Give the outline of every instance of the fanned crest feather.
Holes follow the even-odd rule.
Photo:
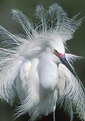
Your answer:
[[[13,19],[20,23],[22,25],[23,29],[26,33],[26,34],[28,37],[32,35],[31,34],[33,35],[35,32],[34,28],[31,21],[24,15],[22,14],[23,13],[17,10],[12,10],[13,15]]]
[[[72,17],[74,18],[69,18],[64,10],[57,4],[54,4],[50,6],[48,11],[47,11],[42,7],[44,6],[37,6],[35,13],[36,17],[38,18],[39,22],[36,26],[33,26],[33,23],[21,12],[17,10],[12,10],[13,15],[13,19],[20,23],[26,35],[26,38],[21,37],[21,36],[10,33],[10,32],[1,26],[0,27],[0,38],[6,43],[6,47],[4,47],[0,48],[0,98],[6,101],[12,105],[14,100],[14,98],[16,95],[16,83],[18,83],[20,78],[19,77],[20,72],[21,74],[21,70],[26,63],[28,63],[28,68],[31,68],[30,70],[32,71],[32,67],[31,67],[34,62],[31,62],[32,59],[39,58],[42,52],[48,47],[50,42],[53,36],[56,39],[58,34],[61,37],[63,42],[65,42],[73,37],[73,35],[76,30],[80,25],[82,21],[82,19],[76,20],[77,16]],[[72,73],[69,77],[65,74],[70,72],[68,72],[67,68],[65,72],[65,67],[61,64],[60,63],[59,70],[59,78],[60,80],[58,84],[58,88],[60,88],[60,96],[58,101],[53,103],[56,103],[60,105],[60,106],[64,105],[64,109],[68,112],[71,117],[71,121],[73,118],[73,110],[74,110],[78,113],[80,118],[85,120],[85,93],[84,88],[81,83],[79,79],[74,77],[73,77]],[[28,86],[25,90],[26,95],[25,99],[22,100],[20,105],[17,110],[17,117],[27,112],[29,112],[30,116],[31,116],[30,121],[33,121],[38,118],[41,114],[40,110],[44,104],[44,100],[40,101],[39,97],[35,95],[33,95],[33,88],[31,84],[33,80],[30,79],[28,82]],[[52,101],[50,97],[52,94],[53,98],[57,99],[57,89],[54,90],[56,90],[53,96],[53,91],[50,96],[45,97],[46,103],[48,100],[46,99],[49,99],[48,106],[46,105],[48,108],[46,111],[47,115],[50,111],[53,105],[51,107]],[[77,58],[77,56],[69,54],[66,55],[70,63],[71,59],[76,58]],[[36,104],[35,106],[35,102],[32,102],[35,97],[36,99]],[[65,87],[62,86],[62,82],[63,83]]]
[[[55,29],[58,31],[56,32],[60,32],[58,33],[62,36],[63,40],[66,40],[64,41],[71,39],[72,38],[75,31],[80,25],[81,23],[81,19],[80,19],[76,21],[75,22],[76,16],[74,20],[74,18],[70,18],[68,17],[66,12],[57,4],[53,4],[53,5],[49,7],[49,11],[50,15],[54,15],[55,16],[53,21],[54,21],[55,25]]]

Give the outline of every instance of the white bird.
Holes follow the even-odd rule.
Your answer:
[[[30,121],[33,121],[39,118],[44,115],[49,115],[49,113],[53,112],[54,116],[54,121],[55,121],[55,114],[56,106],[58,105],[63,106],[65,110],[69,115],[72,121],[73,119],[73,113],[76,112],[79,116],[80,119],[85,121],[85,91],[83,86],[81,82],[78,78],[71,64],[72,61],[79,57],[75,55],[68,53],[66,53],[66,42],[72,38],[75,31],[80,25],[82,21],[82,19],[76,20],[77,16],[72,17],[74,18],[69,18],[64,10],[57,4],[54,4],[50,6],[48,11],[47,11],[42,7],[44,6],[37,6],[35,14],[36,18],[38,18],[39,23],[34,26],[32,22],[21,12],[17,10],[12,10],[13,16],[14,19],[21,24],[25,32],[25,35],[18,35],[12,34],[0,25],[0,38],[2,38],[5,46],[6,47],[0,48],[0,98],[8,103],[12,105],[16,96],[16,94],[19,98],[21,103],[16,112],[17,117],[23,114],[28,113],[30,117]]]

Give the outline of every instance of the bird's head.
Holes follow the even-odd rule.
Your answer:
[[[62,63],[63,64],[69,69],[72,74],[76,77],[76,74],[74,70],[68,60],[67,57],[68,54],[65,52],[65,45],[63,41],[61,36],[57,35],[56,38],[54,37],[51,39],[52,41],[50,41],[50,47],[52,51],[52,53],[53,53],[56,58],[57,56],[56,60],[58,61],[58,64]],[[51,37],[52,37],[52,36],[51,35]],[[53,39],[54,40],[52,40],[52,39]],[[70,54],[69,53],[69,55],[70,55]]]

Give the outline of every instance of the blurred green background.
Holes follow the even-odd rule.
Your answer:
[[[46,8],[48,8],[48,6],[56,2],[57,3],[61,5],[68,14],[70,18],[71,17],[80,12],[79,18],[85,16],[85,0],[0,0],[0,25],[1,25],[10,31],[16,33],[23,33],[23,31],[20,25],[19,26],[16,22],[12,21],[12,14],[10,14],[12,9],[16,9],[15,8],[22,11],[22,12],[32,20],[34,20],[34,12],[37,5],[42,5]],[[68,47],[70,51],[74,54],[79,55],[85,57],[85,20],[84,20],[82,24],[79,29],[78,29],[74,35],[74,38],[72,40],[68,41]],[[15,107],[10,107],[10,106],[4,102],[0,102],[0,121],[13,121],[13,115]],[[74,65],[76,70],[79,77],[82,81],[85,86],[85,58],[84,59],[77,61]],[[27,115],[16,120],[17,121],[27,121]],[[69,120],[66,118],[65,120],[65,116],[61,118],[61,114],[60,114],[57,116],[61,119],[58,120],[57,118],[57,121],[61,121]],[[45,118],[47,119],[42,119],[44,120],[42,121],[47,120],[51,121],[52,120],[50,119]]]

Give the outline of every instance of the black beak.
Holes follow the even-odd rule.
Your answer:
[[[61,62],[70,70],[72,74],[76,77],[76,73],[75,72],[69,63],[66,59],[65,56],[64,57],[60,57]]]

